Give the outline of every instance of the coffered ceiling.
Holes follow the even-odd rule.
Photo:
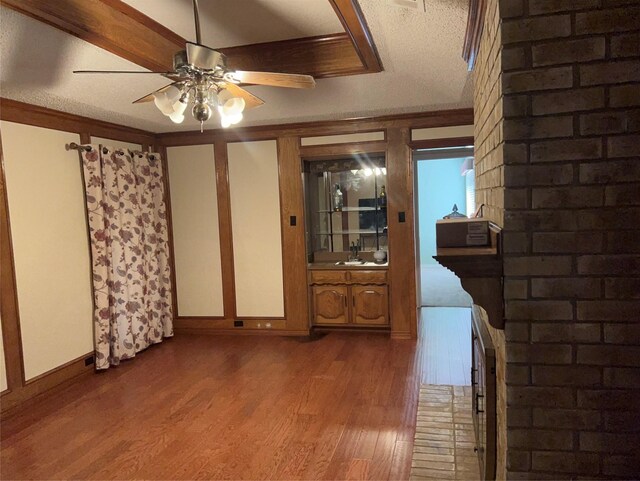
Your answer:
[[[234,46],[225,51],[235,63],[249,62],[256,69],[273,70],[278,64],[291,71],[316,69],[317,87],[313,90],[298,90],[251,86],[247,89],[265,100],[267,104],[246,113],[243,125],[251,125],[332,119],[467,107],[473,105],[470,77],[461,56],[467,12],[467,0],[425,0],[426,11],[401,8],[386,0],[360,0],[359,5],[376,48],[364,54],[350,40],[330,0],[200,0],[204,43],[217,48]],[[198,124],[189,118],[181,125],[174,125],[151,104],[132,105],[131,101],[167,83],[162,77],[124,75],[80,76],[70,73],[75,69],[144,69],[137,57],[124,55],[116,48],[104,49],[50,25],[2,6],[0,13],[0,94],[4,97],[157,132],[197,129]],[[165,27],[165,52],[171,52],[182,40],[194,38],[191,0],[126,0],[126,8],[133,7]],[[157,60],[147,60],[147,64],[167,62],[164,52]],[[290,40],[310,36],[317,38],[303,43]],[[260,43],[262,50],[237,46]],[[105,4],[117,4],[115,0],[103,0]],[[378,72],[353,75],[357,71]],[[26,0],[24,4],[39,3],[35,0]]]

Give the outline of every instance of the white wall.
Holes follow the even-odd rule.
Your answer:
[[[280,217],[279,176],[276,141],[266,141],[235,143],[228,144],[229,179],[231,207],[237,317],[284,317],[281,222]]]
[[[223,291],[216,180],[213,144],[197,146],[173,147],[167,149],[168,172],[170,184],[171,204],[178,311],[179,316],[223,316],[224,312],[222,295]]]
[[[89,251],[80,165],[77,151],[65,151],[65,143],[78,142],[80,135],[2,121],[1,126],[8,199],[25,370],[26,380],[31,379],[93,350],[92,309]]]
[[[456,126],[433,128],[412,129],[411,134],[411,140],[426,140],[450,138],[463,137],[474,137],[474,129],[473,125],[467,125],[465,126]]]
[[[118,148],[123,148],[128,149],[134,151],[138,151],[142,150],[142,145],[138,144],[131,143],[118,140],[97,137],[91,136],[91,144],[98,144],[105,145],[109,147]]]
[[[379,131],[377,132],[368,132],[352,134],[343,134],[327,136],[305,137],[301,138],[301,146],[320,145],[333,144],[357,142],[372,141],[383,141],[385,137],[384,131]]]

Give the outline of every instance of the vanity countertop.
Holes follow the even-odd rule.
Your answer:
[[[366,262],[362,264],[353,265],[337,264],[334,262],[319,262],[315,263],[308,263],[308,270],[388,270],[388,262],[381,264],[373,262]]]

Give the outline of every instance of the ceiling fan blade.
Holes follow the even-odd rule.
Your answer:
[[[85,74],[148,74],[175,75],[175,72],[162,72],[140,71],[114,71],[92,70],[76,70],[72,73]]]
[[[187,62],[197,68],[204,70],[213,70],[217,67],[224,67],[226,63],[225,57],[222,53],[202,45],[189,42],[187,42],[186,46]]]
[[[246,109],[258,107],[264,104],[264,101],[246,90],[232,83],[226,82],[223,87],[230,92],[234,97],[239,97],[245,99]]]
[[[265,72],[245,71],[230,72],[234,79],[241,83],[263,85],[291,88],[315,88],[315,81],[313,77],[308,75]]]
[[[155,94],[163,92],[169,89],[170,87],[181,83],[182,82],[174,82],[161,88],[134,101],[133,104],[149,102],[154,100],[154,96]]]

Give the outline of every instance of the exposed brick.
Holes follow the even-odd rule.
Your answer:
[[[528,256],[526,257],[508,257],[504,259],[504,274],[507,276],[548,276],[567,275],[571,274],[572,266],[572,258],[569,256]]]
[[[565,11],[580,10],[599,6],[599,0],[529,0],[529,14],[534,15],[554,13]]]
[[[538,320],[569,320],[573,318],[573,308],[570,302],[566,301],[549,301],[537,300],[525,301],[511,300],[506,303],[506,315],[508,319],[523,320],[533,319]]]
[[[551,188],[549,187],[532,189],[532,208],[536,209],[545,208],[593,207],[603,205],[604,189],[599,186],[592,186],[588,187],[582,186],[571,186],[573,187]]]
[[[558,344],[536,344],[516,343],[512,342],[507,345],[507,361],[518,363],[535,363],[558,364],[570,364],[572,361],[572,348],[570,345]]]
[[[505,20],[502,25],[501,38],[504,45],[519,42],[555,38],[566,37],[571,34],[571,20],[570,15],[557,15],[543,18],[524,18],[512,20]]]
[[[604,338],[606,343],[621,344],[631,344],[640,345],[640,323],[635,323],[633,324],[605,324],[604,329]]]
[[[534,211],[506,211],[504,215],[504,227],[503,231],[555,231],[560,231],[578,229],[578,219],[574,210],[536,210]]]
[[[525,342],[529,341],[529,323],[525,322],[513,322],[511,321],[505,325],[505,337],[507,341]],[[518,282],[517,280],[512,282]]]
[[[524,47],[513,47],[503,49],[502,54],[502,67],[504,71],[515,70],[522,69],[527,67],[527,59],[525,53]]]
[[[526,451],[517,451],[513,449],[510,449],[507,454],[507,468],[510,470],[520,470],[525,471],[529,470],[531,463],[531,456],[530,452]]]
[[[636,230],[631,231],[609,232],[607,234],[607,252],[614,254],[619,254],[640,253],[640,231]]]
[[[591,278],[533,278],[531,281],[531,293],[533,298],[567,298],[567,297],[584,299],[595,298],[599,297],[601,293],[601,283],[599,279]]]
[[[519,406],[534,407],[539,406],[543,407],[554,406],[560,408],[564,407],[568,408],[574,406],[574,393],[572,388],[566,387],[545,387],[523,386],[507,386],[507,399],[509,407],[514,406]]]
[[[528,148],[527,144],[523,144],[508,142],[504,144],[504,163],[508,165],[524,163],[528,161]]]
[[[577,270],[579,274],[590,275],[609,275],[633,273],[640,271],[640,257],[633,255],[584,255],[577,258]]]
[[[559,92],[543,93],[534,95],[532,99],[532,111],[534,115],[542,115],[571,112],[596,109],[604,107],[605,100],[603,87],[595,87],[589,88],[565,90]]]
[[[528,282],[525,280],[504,280],[504,299],[528,299]]]
[[[594,453],[585,453],[561,452],[537,451],[532,453],[532,469],[542,471],[573,473],[592,474],[598,472],[600,457]]]
[[[519,166],[509,166],[504,172],[505,179],[504,180],[506,187],[517,187],[531,185],[559,185],[572,183],[573,177],[573,165],[557,165],[549,166],[545,165]]]
[[[633,205],[640,205],[640,183],[633,183],[635,184],[630,184],[607,186],[605,189],[605,205],[610,206]]]
[[[528,111],[528,99],[526,95],[505,95],[503,99],[503,111],[505,118],[515,117],[527,115]]]
[[[544,66],[597,60],[605,58],[605,41],[604,37],[592,37],[580,39],[555,41],[533,46],[532,50],[533,66]]]
[[[586,86],[591,85],[610,84],[614,84],[626,82],[640,81],[640,61],[632,61],[605,62],[597,64],[581,65],[579,70],[580,74],[580,85]]]
[[[637,20],[640,16],[640,8],[622,8],[610,10],[594,10],[582,13],[577,13],[575,19],[575,27],[577,35],[628,31],[637,29]]]
[[[527,427],[532,426],[532,409],[529,407],[519,407],[511,406],[506,413],[507,421],[507,425],[510,427]]]
[[[580,134],[585,135],[619,133],[629,132],[628,116],[628,112],[605,112],[603,113],[596,113],[581,115],[580,118]]]
[[[601,253],[603,246],[603,234],[599,232],[555,232],[551,233],[535,232],[533,235],[533,253]]]
[[[633,433],[624,433],[620,434],[610,433],[586,432],[581,432],[579,440],[579,449],[582,451],[591,451],[607,453],[630,453],[634,451],[634,447],[640,446],[640,435]]]
[[[503,192],[504,192],[504,207],[511,209],[523,209],[529,207],[528,193],[527,189],[523,189],[505,188]]]
[[[591,390],[581,389],[577,391],[577,406],[580,408],[595,409],[618,410],[628,410],[637,400],[637,394],[630,391],[625,391],[608,389],[598,390]],[[626,384],[618,387],[628,387],[632,379],[628,379]],[[605,383],[607,379],[607,367],[604,370]],[[621,370],[625,372],[631,371],[628,369]]]
[[[503,236],[503,253],[526,253],[528,250],[529,241],[526,233],[505,232]]]
[[[524,13],[524,9],[523,0],[499,0],[499,10],[501,18],[508,18],[522,16]]]
[[[601,321],[605,320],[616,321],[637,321],[640,310],[640,301],[626,300],[608,300],[590,301],[586,300],[577,302],[577,315],[579,320],[594,320]]]
[[[621,299],[630,298],[640,299],[640,278],[609,278],[605,280],[605,298],[617,298]]]
[[[537,139],[565,137],[573,135],[573,120],[571,116],[563,116],[559,117],[543,117],[518,119],[505,119],[503,126],[503,134],[505,140]]]
[[[579,178],[581,183],[601,183],[624,182],[632,182],[640,176],[640,162],[634,159],[633,160],[613,161],[588,163],[580,164],[579,171]]]
[[[506,381],[508,385],[526,385],[530,384],[529,366],[511,365],[507,368]]]
[[[598,387],[601,383],[601,373],[599,368],[586,366],[532,366],[532,374],[533,384],[540,386],[591,386]]]
[[[573,342],[590,343],[599,342],[601,339],[600,324],[594,323],[560,323],[556,322],[552,323],[541,323],[537,322],[531,325],[531,337],[533,342],[542,342],[546,343],[557,342]]]
[[[637,476],[640,471],[640,457],[637,452],[634,454],[625,456],[623,455],[605,456],[602,461],[603,465],[602,470],[603,474],[621,479],[632,479]]]
[[[530,449],[543,445],[549,450],[572,449],[573,441],[572,431],[545,430],[539,429],[525,429],[509,428],[508,433],[509,443],[510,447]]]
[[[621,157],[635,157],[640,156],[640,135],[628,135],[626,136],[613,136],[608,138],[608,155],[610,158]]]
[[[595,159],[600,158],[602,153],[602,143],[600,139],[596,138],[588,139],[558,140],[538,142],[531,145],[531,162],[547,162],[572,160]]]
[[[607,345],[580,345],[577,351],[577,362],[581,364],[585,364],[607,366],[634,367],[640,367],[640,347],[636,346],[626,346],[623,348],[619,346]]]
[[[544,69],[538,69],[520,72],[503,73],[502,82],[503,93],[507,94],[512,93],[519,93],[532,91],[569,88],[573,86],[573,68],[570,66]]]
[[[626,388],[630,386],[636,386],[640,385],[640,368],[623,368],[605,367],[603,371],[604,385],[614,388]],[[592,394],[585,398],[584,402],[587,403],[595,404],[595,395]],[[623,407],[628,408],[630,404],[624,405],[624,401],[628,400],[624,398],[620,404]],[[600,407],[598,404],[593,407]],[[603,400],[606,398],[603,395]],[[637,398],[635,400],[637,403]]]
[[[604,416],[604,426],[605,430],[609,431],[632,432],[636,432],[640,431],[640,412],[636,411],[618,411],[606,412]],[[635,409],[639,409],[637,405]]]
[[[610,48],[612,57],[621,57],[636,56],[640,55],[640,33],[633,33],[629,34],[625,34],[611,37],[611,46]]]
[[[632,85],[615,86],[610,88],[610,103],[611,107],[623,107],[640,106],[640,89],[636,84]]]
[[[619,206],[614,209],[609,208],[609,210],[601,209],[580,210],[575,212],[579,230],[616,230],[633,229],[640,224],[640,207],[625,207]]]
[[[534,427],[547,428],[572,429],[580,430],[583,429],[595,429],[601,424],[601,416],[599,411],[591,410],[533,408],[533,423]]]

